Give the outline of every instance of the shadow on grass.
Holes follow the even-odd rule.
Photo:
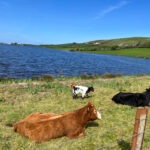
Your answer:
[[[117,142],[121,150],[130,150],[131,148],[130,143],[127,142],[123,140],[118,140],[118,142]]]
[[[88,99],[93,97],[92,94],[91,96],[87,96],[82,99],[82,96],[78,96],[74,98],[74,100],[79,99],[83,100]]]
[[[98,127],[100,125],[96,122],[89,122],[86,127],[86,128],[91,127]]]

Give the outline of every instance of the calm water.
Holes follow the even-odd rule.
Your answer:
[[[43,48],[37,47],[19,46],[5,45],[0,45],[0,77],[7,77],[26,78],[43,75],[46,74],[51,74],[54,76],[61,76],[59,75],[68,76],[73,76],[85,74],[99,74],[99,75],[107,73],[111,73],[115,74],[118,73],[126,75],[143,74],[150,74],[150,59],[145,59],[128,57],[116,56],[107,55],[91,54],[75,52],[63,51]]]

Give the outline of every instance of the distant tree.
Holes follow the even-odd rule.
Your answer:
[[[16,42],[12,43],[10,44],[12,45],[18,45],[18,43]]]

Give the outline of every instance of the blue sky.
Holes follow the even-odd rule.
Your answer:
[[[9,43],[14,42],[22,43],[43,44],[56,44],[76,42],[85,42],[93,40],[104,39],[108,39],[139,36],[146,37],[150,37],[150,0],[0,0],[0,42],[5,42]]]

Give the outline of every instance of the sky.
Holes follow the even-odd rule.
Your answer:
[[[94,40],[111,39],[129,37],[150,37],[150,0],[0,0],[0,42],[9,43],[15,42],[19,43],[34,44],[59,44],[76,42],[79,43],[86,42]]]

